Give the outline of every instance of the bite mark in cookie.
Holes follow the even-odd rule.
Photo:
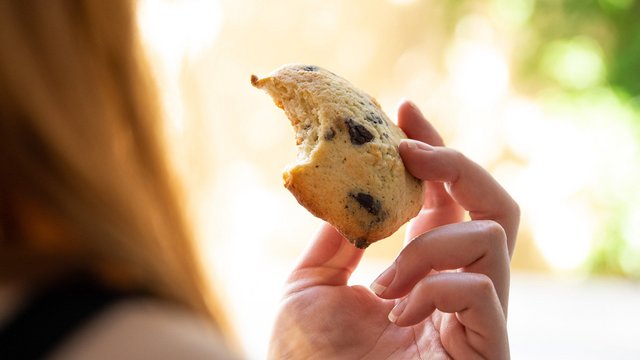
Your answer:
[[[365,248],[374,242],[390,235],[419,212],[423,202],[423,184],[406,170],[398,151],[399,140],[407,137],[384,113],[375,99],[355,87],[343,78],[325,69],[313,65],[295,64],[282,67],[263,79],[252,75],[252,84],[268,92],[276,104],[284,110],[294,129],[298,152],[297,160],[287,167],[283,175],[285,186],[305,208],[318,217],[332,224],[342,235],[359,248]]]
[[[324,139],[329,141],[333,140],[336,134],[335,130],[333,128],[329,128],[329,130],[325,133],[324,138]]]

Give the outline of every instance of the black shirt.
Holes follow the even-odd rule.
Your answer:
[[[119,301],[132,295],[104,287],[88,277],[76,277],[39,292],[26,303],[0,328],[0,360],[22,360],[41,359],[52,354],[67,338],[102,311]]]

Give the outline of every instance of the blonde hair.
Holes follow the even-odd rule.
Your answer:
[[[220,326],[226,326],[220,309],[208,294],[172,176],[163,152],[162,122],[151,81],[138,40],[134,2],[126,0],[62,0],[50,1],[23,0],[19,1],[0,1],[0,162],[0,212],[4,232],[0,236],[0,280],[81,269],[93,272],[111,286],[132,287],[175,302],[210,317]],[[34,242],[34,233],[44,240]],[[39,215],[32,220],[24,215]]]

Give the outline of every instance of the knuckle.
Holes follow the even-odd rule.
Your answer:
[[[512,206],[511,213],[514,215],[515,219],[519,220],[521,216],[521,209],[519,204],[514,200],[512,200]]]
[[[480,295],[484,298],[495,295],[496,291],[493,282],[489,276],[482,274],[474,274],[473,286],[476,293]]]
[[[405,247],[401,252],[397,259],[397,260],[405,262],[410,260],[408,259],[413,259],[420,258],[420,261],[424,261],[423,254],[428,254],[430,250],[430,246],[434,235],[433,231],[430,231],[419,235],[413,238]]]
[[[507,241],[507,237],[506,233],[504,229],[500,224],[495,221],[491,220],[478,220],[474,221],[476,230],[480,236],[479,237],[480,241],[481,241],[486,252],[492,252],[498,249],[506,249]]]
[[[432,289],[434,286],[434,278],[429,276],[427,276],[418,281],[412,290],[411,293],[420,294],[428,294],[432,293]]]
[[[461,152],[455,149],[450,148],[446,148],[446,151],[448,155],[455,163],[460,164],[465,163],[470,160]]]
[[[458,181],[462,173],[466,167],[466,165],[469,161],[465,155],[459,151],[451,148],[443,148],[442,152],[444,156],[443,158],[449,166],[447,166],[445,175],[446,179],[445,185],[448,191],[451,191],[451,187]]]
[[[489,239],[493,242],[506,242],[506,233],[503,227],[497,222],[493,220],[481,220],[482,231],[486,236]]]

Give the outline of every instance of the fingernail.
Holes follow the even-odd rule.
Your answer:
[[[411,139],[401,139],[401,143],[405,143],[408,148],[413,150],[417,150],[432,151],[434,148],[430,145],[423,142],[418,141]]]
[[[407,298],[403,298],[399,303],[397,303],[388,315],[388,318],[390,322],[395,323],[399,317],[400,317],[407,305]]]
[[[375,294],[380,295],[382,294],[387,287],[385,286],[383,286],[375,282],[370,285],[370,288]]]
[[[396,272],[396,267],[394,263],[380,275],[376,279],[370,286],[370,289],[376,294],[380,296],[388,287],[392,282],[395,276]]]

